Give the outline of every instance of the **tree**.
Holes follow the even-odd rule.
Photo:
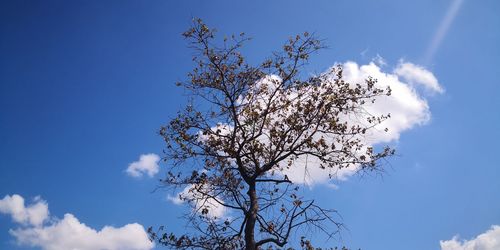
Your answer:
[[[394,150],[388,147],[377,150],[363,143],[365,134],[390,117],[390,115],[374,116],[368,114],[362,106],[382,95],[390,95],[390,89],[379,89],[375,87],[376,79],[369,78],[363,83],[349,83],[343,80],[341,67],[337,66],[321,74],[305,77],[302,71],[311,54],[323,48],[323,43],[313,35],[306,33],[289,39],[281,52],[277,52],[258,66],[249,65],[239,50],[249,39],[243,34],[226,38],[218,45],[215,41],[215,32],[197,18],[183,35],[195,53],[193,60],[196,66],[188,76],[188,81],[178,82],[191,96],[189,103],[171,122],[159,130],[166,143],[165,157],[168,167],[167,177],[161,181],[164,186],[185,189],[179,195],[179,199],[188,202],[194,210],[187,217],[197,233],[179,236],[159,230],[149,229],[150,236],[161,244],[180,249],[252,249],[284,247],[292,240],[292,234],[300,228],[317,229],[332,237],[342,225],[334,219],[335,210],[322,208],[313,200],[308,200],[299,193],[300,185],[286,175],[292,170],[307,168],[321,168],[333,178],[336,171],[345,168],[354,168],[360,171],[378,170],[380,160],[393,154]],[[231,216],[221,216],[213,211],[223,207]],[[327,228],[328,222],[336,228],[332,231]],[[351,116],[362,117],[363,121],[355,120]]]

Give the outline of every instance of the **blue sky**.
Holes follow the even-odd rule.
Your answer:
[[[0,1],[0,190],[0,249],[49,249],[42,241],[20,244],[14,233],[33,228],[54,225],[61,221],[74,222],[73,217],[96,231],[110,225],[119,233],[132,233],[143,227],[165,225],[170,229],[183,231],[184,222],[180,217],[186,209],[169,201],[165,191],[154,191],[162,172],[137,178],[126,173],[126,169],[144,154],[161,154],[164,145],[157,131],[186,101],[183,91],[173,83],[184,78],[192,67],[190,59],[192,54],[180,34],[189,26],[193,17],[199,17],[222,34],[245,32],[254,39],[243,49],[250,62],[259,62],[279,47],[291,35],[305,31],[314,32],[324,39],[329,48],[314,56],[307,68],[313,73],[323,71],[336,63],[350,61],[362,66],[382,57],[386,65],[378,61],[378,70],[391,74],[405,62],[424,68],[435,77],[444,91],[437,93],[415,86],[421,99],[427,102],[430,119],[400,130],[399,139],[390,142],[397,147],[398,156],[391,159],[382,176],[352,176],[336,183],[338,190],[319,185],[312,187],[311,194],[339,211],[348,229],[342,233],[342,240],[327,243],[365,249],[440,249],[440,241],[448,241],[443,249],[455,244],[463,250],[467,244],[479,245],[482,238],[492,237],[500,242],[500,198],[500,167],[497,161],[500,117],[500,81],[498,77],[500,52],[500,5],[498,1],[443,0],[403,1],[213,1]],[[42,215],[30,211],[43,211],[47,203],[50,216],[42,223],[32,219]],[[7,204],[19,204],[19,197],[23,197],[25,204],[17,210]],[[150,249],[145,242],[136,249]]]

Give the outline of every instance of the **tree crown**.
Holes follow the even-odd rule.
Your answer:
[[[323,43],[313,35],[306,33],[290,38],[285,44],[281,52],[277,52],[258,66],[249,65],[240,52],[241,46],[249,39],[243,34],[225,38],[221,44],[214,43],[215,31],[196,18],[192,27],[183,34],[196,54],[193,58],[196,67],[188,74],[188,80],[177,83],[192,95],[191,102],[168,123],[159,130],[166,143],[165,159],[168,163],[167,177],[161,181],[165,186],[184,188],[178,199],[188,202],[194,210],[188,216],[191,225],[198,230],[198,234],[178,236],[150,231],[150,235],[162,244],[176,248],[229,249],[239,248],[254,249],[265,247],[283,247],[290,242],[292,233],[300,228],[315,228],[332,237],[342,225],[334,219],[335,210],[323,209],[313,200],[309,200],[299,194],[300,183],[292,173],[309,168],[321,168],[334,179],[336,171],[345,168],[354,168],[360,171],[377,170],[379,160],[394,154],[394,150],[387,147],[378,151],[365,143],[365,134],[391,116],[372,116],[364,109],[364,105],[375,101],[377,97],[390,94],[390,89],[380,89],[376,87],[376,79],[368,78],[364,83],[350,83],[343,80],[341,66],[334,67],[321,74],[305,77],[301,73],[311,54],[323,48]],[[337,229],[330,232],[324,225],[326,221],[334,224]],[[230,216],[223,216],[220,211],[229,212]]]

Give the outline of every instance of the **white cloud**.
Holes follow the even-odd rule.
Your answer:
[[[24,198],[19,195],[15,194],[11,196],[7,195],[0,201],[0,213],[9,214],[15,222],[20,223],[26,225],[38,226],[48,219],[49,214],[48,207],[46,202],[37,197],[34,200],[35,203],[30,205],[26,207],[24,202]]]
[[[427,101],[413,86],[415,84],[422,84],[438,93],[442,93],[442,88],[433,74],[422,67],[411,63],[399,63],[394,71],[400,74],[384,72],[375,61],[365,65],[359,65],[351,60],[342,64],[344,80],[353,84],[358,83],[363,84],[365,80],[370,76],[377,79],[376,87],[384,89],[388,86],[391,88],[392,92],[391,96],[382,96],[378,98],[374,104],[370,103],[365,105],[365,109],[368,114],[378,116],[390,113],[391,118],[385,121],[369,133],[363,138],[365,145],[370,146],[397,141],[402,133],[419,125],[424,125],[430,120],[431,114]],[[328,183],[330,179],[329,174],[339,180],[344,180],[358,171],[356,167],[338,169],[324,170],[315,166],[319,165],[318,159],[312,158],[307,159],[303,157],[298,159],[293,167],[284,171],[290,180],[296,183],[314,184],[323,183]],[[365,123],[366,117],[362,116],[350,117],[345,118],[352,122]],[[388,132],[384,132],[384,128],[388,128]],[[405,76],[400,78],[398,75]]]
[[[458,236],[454,236],[451,240],[440,241],[441,250],[496,250],[500,249],[500,225],[493,225],[489,230],[484,233],[479,235],[475,238],[470,240],[459,240]]]
[[[223,203],[223,201],[218,199],[218,200],[212,199],[214,198],[209,198],[205,195],[197,191],[194,187],[194,185],[188,185],[180,192],[175,196],[167,196],[167,200],[168,200],[177,205],[185,204],[183,203],[188,202],[192,205],[193,211],[201,214],[201,212],[205,207],[208,212],[206,215],[211,218],[217,218],[219,219],[224,217],[227,211],[227,209],[221,204],[219,202]]]
[[[422,84],[434,92],[441,93],[442,88],[437,80],[431,72],[420,66],[410,63],[401,62],[387,73],[378,66],[387,65],[381,56],[377,56],[370,64],[362,65],[349,61],[342,64],[344,81],[354,84],[365,84],[365,80],[369,77],[376,79],[375,87],[382,89],[391,88],[392,92],[391,96],[380,96],[375,103],[369,103],[362,106],[366,112],[343,117],[344,121],[365,126],[370,126],[366,118],[370,116],[378,116],[390,114],[391,118],[369,131],[361,138],[365,147],[397,141],[402,133],[419,125],[424,125],[430,120],[431,114],[426,99],[414,88],[414,84]],[[279,170],[274,173],[282,176],[287,175],[288,179],[297,184],[306,184],[310,185],[323,184],[334,189],[338,188],[337,184],[332,182],[331,178],[338,180],[345,180],[359,170],[359,166],[340,169],[321,169],[319,160],[315,157],[301,156],[293,162],[292,167],[281,166],[283,170]],[[203,205],[209,208],[209,216],[223,217],[227,209],[216,201],[196,192],[192,185],[186,187],[174,197],[168,195],[167,199],[174,203],[179,205],[189,201],[195,211],[200,211]],[[269,75],[258,82],[255,86],[256,90],[263,89],[273,89],[282,80],[274,75]],[[207,135],[200,134],[199,140],[205,141],[218,135],[225,135],[233,128],[226,124],[218,124],[211,129],[220,132]],[[299,95],[303,96],[307,93],[291,93],[283,93],[283,97],[295,101]],[[250,95],[255,103],[262,102],[267,98],[262,94]],[[263,135],[258,139],[267,147],[273,147],[269,143],[269,136]],[[271,121],[284,116],[274,115],[267,119]],[[243,103],[250,100],[240,98],[238,103]],[[384,129],[389,128],[387,133]]]
[[[392,92],[390,96],[380,96],[373,104],[369,103],[365,105],[365,109],[372,115],[378,116],[390,113],[392,117],[380,124],[380,128],[388,128],[387,134],[383,129],[375,130],[366,138],[370,144],[385,143],[398,140],[402,132],[410,129],[417,125],[424,125],[429,121],[431,114],[426,100],[413,88],[411,83],[398,78],[398,76],[394,74],[384,72],[373,62],[366,65],[359,65],[354,62],[347,62],[343,64],[345,80],[352,83],[363,83],[365,79],[370,76],[378,80],[375,86],[383,89],[387,87],[391,88]],[[433,74],[423,68],[422,71],[414,73]]]
[[[142,154],[139,159],[139,161],[132,162],[128,167],[126,170],[127,174],[131,176],[136,178],[141,177],[146,174],[150,177],[152,177],[159,172],[159,167],[158,162],[160,161],[160,157],[153,153],[149,153],[151,154]]]
[[[359,124],[366,127],[371,126],[366,119],[370,116],[378,116],[390,114],[391,118],[366,133],[361,139],[365,147],[397,141],[402,133],[419,125],[424,125],[430,120],[431,114],[426,99],[414,88],[414,84],[421,84],[433,92],[442,93],[443,89],[433,74],[421,66],[406,62],[400,62],[393,71],[385,72],[378,65],[385,66],[386,64],[382,57],[378,56],[370,63],[365,65],[359,65],[355,62],[349,61],[342,64],[343,72],[343,79],[347,82],[354,84],[366,84],[365,80],[369,77],[376,79],[375,87],[382,89],[391,88],[392,92],[391,96],[380,96],[374,104],[370,102],[363,106],[365,112],[343,117],[345,121],[353,124]],[[319,160],[314,157],[302,156],[295,160],[290,168],[283,166],[275,173],[282,176],[286,175],[288,179],[297,184],[325,184],[329,187],[336,189],[337,185],[331,182],[331,178],[338,180],[345,180],[359,170],[359,166],[339,169],[321,169]],[[200,211],[203,206],[209,209],[208,215],[221,218],[227,210],[220,203],[197,192],[192,185],[186,187],[174,197],[168,195],[167,199],[178,205],[188,201],[192,204],[195,211]],[[273,89],[282,80],[274,75],[270,75],[257,82],[255,86],[256,92],[261,89]],[[204,141],[216,136],[227,134],[233,128],[226,124],[218,124],[211,129],[220,132],[207,135],[200,134],[199,140]],[[264,102],[267,97],[262,95],[273,91],[264,91],[263,93],[251,95],[255,103]],[[307,93],[279,93],[291,100],[298,100],[297,96],[303,96]],[[265,131],[259,139],[266,147],[273,147],[269,143],[268,136]],[[284,116],[274,115],[267,118],[270,122]],[[239,98],[239,104],[250,100]],[[326,138],[326,140],[335,140],[335,138]]]
[[[418,65],[402,61],[394,68],[387,72],[382,70],[380,66],[388,66],[381,56],[376,56],[371,63],[364,65],[359,65],[355,62],[349,61],[342,64],[343,72],[343,78],[346,82],[363,85],[368,77],[376,79],[375,87],[382,89],[391,88],[392,92],[391,96],[379,96],[374,104],[369,102],[363,106],[365,113],[351,114],[342,118],[353,125],[358,124],[366,127],[371,126],[366,119],[371,116],[378,116],[390,114],[391,118],[366,133],[361,139],[365,147],[397,141],[402,133],[419,125],[424,125],[430,120],[431,114],[429,107],[424,95],[418,92],[414,85],[422,85],[427,89],[426,93],[442,93],[443,89],[433,73]],[[320,162],[316,157],[302,156],[295,160],[291,167],[281,166],[284,170],[278,174],[286,175],[292,182],[300,184],[326,184],[333,178],[340,180],[344,180],[358,171],[358,166],[340,169],[328,169],[324,170],[319,168]],[[264,102],[267,97],[266,94],[273,91],[258,92],[262,89],[273,89],[282,80],[274,75],[270,75],[257,82],[255,89],[258,94],[250,95],[254,103]],[[296,96],[306,96],[308,93],[291,93],[280,93],[283,97],[292,100],[299,100]],[[232,127],[219,123],[214,129],[219,129],[224,135]],[[259,139],[264,145],[269,144],[268,136],[262,135]],[[275,115],[268,118],[270,122],[284,116]],[[331,141],[335,144],[335,138],[324,138]],[[238,100],[242,103],[250,100]],[[206,136],[200,140],[208,140]],[[335,80],[335,75],[330,76]],[[272,147],[272,145],[267,145],[266,147]]]
[[[421,84],[427,89],[433,92],[442,93],[445,91],[439,84],[437,79],[432,72],[428,71],[421,66],[406,62],[401,62],[394,71],[395,74],[401,77],[406,81],[411,84]]]
[[[147,234],[142,225],[136,223],[130,224],[117,228],[110,226],[105,226],[99,232],[93,229],[80,222],[73,214],[65,214],[63,219],[45,227],[35,227],[10,230],[10,232],[16,239],[19,244],[41,247],[46,250],[64,250],[68,249],[89,250],[103,249],[110,250],[116,249],[141,250],[152,249],[153,243],[149,241]]]
[[[18,195],[12,195],[0,200],[0,212],[4,213],[11,214],[14,221],[23,225],[18,228],[9,230],[10,234],[15,238],[18,244],[27,246],[38,247],[44,250],[115,250],[148,250],[154,247],[142,225],[135,223],[129,224],[118,228],[110,226],[106,226],[98,231],[89,227],[80,221],[72,214],[65,214],[63,219],[52,218],[48,218],[49,212],[47,202],[39,198],[34,199],[34,203],[24,208],[24,198]],[[31,209],[38,212],[26,212],[27,216],[23,216],[21,211]]]

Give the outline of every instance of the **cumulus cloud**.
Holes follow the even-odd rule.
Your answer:
[[[495,250],[500,249],[500,225],[493,225],[490,229],[474,238],[470,240],[460,240],[458,236],[454,236],[451,240],[440,241],[441,250]]]
[[[368,77],[372,77],[377,80],[376,87],[383,89],[389,86],[392,91],[391,96],[382,96],[378,98],[374,104],[370,103],[365,105],[366,115],[371,115],[378,116],[390,113],[391,118],[385,121],[369,133],[363,138],[365,145],[370,146],[397,141],[402,133],[415,127],[415,126],[424,125],[430,120],[431,114],[427,101],[424,95],[420,93],[414,86],[420,84],[433,93],[442,93],[443,89],[436,78],[433,73],[418,65],[402,61],[394,68],[392,73],[384,71],[377,63],[381,59],[377,59],[365,65],[360,65],[355,62],[350,61],[342,63],[344,80],[351,83],[358,83],[363,84]],[[289,169],[285,169],[284,172],[292,182],[308,184],[328,183],[331,175],[336,179],[343,180],[357,172],[357,168],[332,169],[327,173],[321,168],[313,167],[319,165],[318,159],[301,157],[295,162],[295,166]],[[347,117],[353,122],[364,123],[367,117]],[[384,128],[388,128],[388,132],[385,132]]]
[[[7,195],[0,201],[0,213],[9,214],[15,222],[25,225],[38,226],[48,219],[49,215],[48,206],[46,202],[40,199],[40,197],[35,197],[34,203],[28,206],[25,206],[24,198],[19,195],[15,194],[11,196]]]
[[[368,103],[363,106],[365,112],[342,118],[349,123],[370,126],[367,120],[368,116],[378,116],[390,114],[391,118],[369,131],[361,138],[363,143],[366,147],[389,143],[397,141],[403,132],[410,130],[416,126],[425,125],[430,119],[431,113],[424,93],[420,93],[416,85],[423,85],[427,93],[442,93],[443,89],[433,73],[418,65],[402,61],[392,69],[384,70],[379,65],[388,67],[382,57],[378,56],[371,62],[365,65],[360,65],[355,62],[349,61],[342,64],[344,81],[354,84],[365,84],[365,80],[369,77],[376,79],[375,87],[382,89],[391,88],[392,92],[391,96],[380,96],[375,103]],[[325,184],[330,187],[337,188],[338,186],[331,182],[331,178],[337,180],[345,180],[359,170],[359,166],[339,169],[322,169],[318,167],[320,163],[317,158],[310,156],[300,156],[289,169],[285,166],[276,174],[285,176],[294,183],[311,185],[320,184]],[[270,75],[257,82],[256,88],[260,88],[262,84],[271,89],[281,80],[278,76]],[[223,124],[218,124],[212,129],[222,131],[218,134],[224,134],[231,130],[231,126]],[[220,216],[223,211],[223,206],[214,202],[208,202],[216,205],[211,211]],[[190,197],[192,194],[188,192],[192,187],[186,187],[178,196]],[[169,196],[169,200],[176,204],[183,204],[183,199]],[[266,96],[252,95],[256,102],[266,99]],[[264,134],[259,140],[265,145],[270,143]],[[298,94],[291,92],[288,96],[284,95],[285,98],[295,99]],[[209,140],[208,136],[200,136],[200,140]],[[268,120],[281,119],[271,115]],[[218,136],[215,133],[209,136]],[[198,204],[195,209],[199,208]]]
[[[423,86],[427,89],[433,92],[442,93],[444,92],[444,89],[440,86],[436,77],[432,73],[421,66],[416,65],[408,62],[401,62],[394,71],[394,73],[402,78],[406,81],[411,84],[415,84],[415,85],[419,84]]]
[[[131,163],[126,170],[126,173],[131,176],[137,178],[141,177],[146,174],[150,177],[152,177],[159,172],[159,167],[158,162],[160,161],[160,157],[153,153],[149,153],[151,154],[142,154],[139,159],[139,160]]]
[[[368,136],[369,144],[385,143],[398,140],[402,132],[410,129],[418,125],[424,125],[429,121],[431,114],[426,99],[415,90],[409,82],[399,78],[398,75],[385,72],[373,62],[366,65],[359,65],[354,62],[347,62],[343,64],[344,72],[344,79],[349,82],[356,83],[362,83],[370,76],[378,80],[375,86],[383,89],[387,87],[391,88],[392,92],[390,96],[380,96],[375,103],[369,103],[364,106],[369,114],[377,116],[389,113],[391,114],[391,118],[383,122],[380,127],[389,128],[387,133],[381,129],[374,130],[374,134]],[[421,71],[414,71],[415,74],[432,75],[432,73],[422,68]],[[401,68],[399,64],[396,68]],[[435,83],[440,87],[439,83]]]
[[[206,216],[213,218],[223,218],[228,210],[222,205],[224,201],[210,198],[205,195],[201,193],[192,185],[188,185],[180,192],[175,196],[167,196],[167,200],[168,200],[177,205],[184,204],[186,202],[191,203],[194,211],[195,212],[202,214],[203,209],[207,210]]]
[[[153,243],[149,241],[147,234],[142,225],[136,223],[130,224],[117,228],[110,226],[104,226],[101,230],[97,231],[80,222],[73,214],[65,214],[63,219],[56,222],[50,225],[42,227],[35,227],[10,230],[10,232],[16,239],[18,243],[25,245],[41,247],[46,250],[61,250],[70,249],[87,250],[104,249],[108,250],[117,249],[126,249],[130,250],[149,249],[153,248]]]
[[[128,224],[122,227],[105,226],[100,230],[93,229],[81,222],[73,215],[68,213],[64,215],[63,219],[59,219],[54,217],[49,219],[49,214],[47,202],[38,197],[29,206],[25,207],[23,197],[17,195],[7,196],[0,201],[0,212],[10,214],[15,222],[21,224],[21,227],[9,230],[10,234],[15,238],[18,244],[27,246],[38,247],[44,250],[65,250],[70,249],[77,250],[94,250],[99,249],[104,250],[148,250],[154,247],[142,225],[136,223]],[[32,212],[27,212],[31,209]]]

